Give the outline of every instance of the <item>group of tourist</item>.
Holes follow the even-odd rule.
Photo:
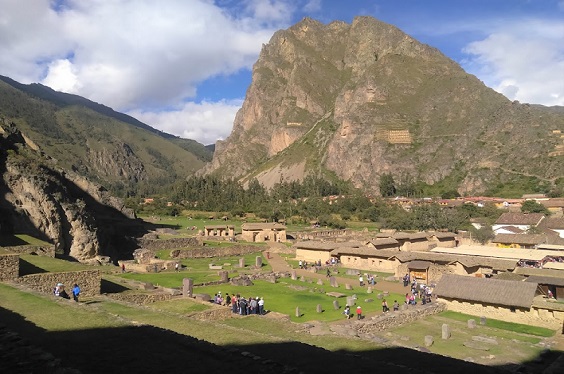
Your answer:
[[[261,315],[265,314],[264,303],[264,299],[258,296],[254,298],[250,297],[246,298],[239,295],[232,294],[231,296],[227,295],[224,305],[230,306],[233,313],[241,315],[250,315],[254,314]]]
[[[373,274],[368,274],[366,275],[368,284],[372,285],[373,287],[376,283],[375,278]],[[362,288],[364,285],[364,278],[362,274],[359,277],[359,284]]]

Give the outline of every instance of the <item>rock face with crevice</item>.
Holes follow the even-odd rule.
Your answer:
[[[76,174],[58,169],[55,162],[27,143],[25,137],[14,124],[1,123],[0,128],[0,229],[3,234],[26,233],[54,244],[57,252],[81,261],[89,261],[100,255],[116,257],[127,257],[128,246],[123,243],[123,235],[129,231],[123,227],[130,225],[130,229],[135,229],[134,212],[125,207],[120,199],[110,196],[103,188]]]
[[[369,17],[357,17],[351,24],[336,22],[325,24],[307,18],[286,30],[277,31],[263,48],[253,68],[253,77],[244,102],[235,119],[231,136],[217,143],[213,160],[202,172],[247,180],[255,177],[266,185],[271,185],[274,173],[277,180],[298,180],[309,174],[317,174],[328,171],[372,193],[378,192],[379,176],[390,172],[396,179],[409,178],[430,183],[447,182],[463,193],[480,193],[493,184],[531,177],[549,184],[564,174],[564,144],[560,135],[564,130],[564,110],[513,102],[486,86],[436,49],[419,42],[395,27]],[[304,169],[292,166],[306,163]]]

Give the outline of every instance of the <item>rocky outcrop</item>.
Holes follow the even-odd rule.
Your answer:
[[[243,105],[235,119],[231,136],[217,143],[213,160],[202,172],[248,180],[255,177],[267,187],[281,180],[293,180],[328,170],[373,194],[378,194],[379,176],[390,172],[396,180],[411,179],[432,184],[447,180],[462,193],[482,193],[487,186],[521,177],[535,177],[550,184],[564,173],[564,161],[555,151],[563,146],[560,134],[564,129],[564,112],[548,108],[512,102],[486,86],[436,49],[421,43],[394,27],[369,17],[356,17],[352,23],[334,22],[326,25],[308,18],[286,30],[278,31],[263,48],[253,70],[253,78]]]
[[[109,195],[105,189],[72,172],[66,172],[56,168],[54,160],[44,156],[41,152],[28,147],[22,134],[13,124],[9,125],[3,124],[0,136],[0,212],[0,231],[7,233],[17,232],[29,234],[54,244],[56,253],[67,255],[80,261],[85,261],[100,255],[119,256],[127,248],[118,242],[128,231],[120,230],[121,224],[133,223],[134,213],[124,206],[122,201]]]

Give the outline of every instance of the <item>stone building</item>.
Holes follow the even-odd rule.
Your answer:
[[[286,231],[286,226],[279,223],[274,222],[272,223],[244,223],[241,228],[242,228],[241,236],[243,240],[250,242],[263,242],[267,241],[276,242],[287,242]]]
[[[480,316],[484,316],[505,321],[551,328],[561,330],[564,322],[564,309],[555,303],[548,303],[535,300],[538,284],[534,282],[528,282],[468,277],[449,274],[443,276],[434,289],[434,293],[440,301],[446,302],[448,310]]]
[[[203,233],[205,237],[219,237],[234,237],[234,226],[232,225],[207,225],[209,226],[204,226],[204,228]]]

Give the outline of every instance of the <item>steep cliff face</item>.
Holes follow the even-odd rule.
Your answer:
[[[224,141],[218,142],[212,163],[205,168],[205,172],[245,179],[257,177],[267,185],[274,175],[289,180],[302,178],[308,173],[318,173],[329,170],[344,179],[373,193],[378,191],[379,175],[391,173],[398,178],[406,175],[431,184],[452,178],[461,193],[477,193],[503,175],[530,175],[549,182],[564,174],[562,139],[554,134],[564,130],[564,117],[561,112],[538,106],[524,105],[509,100],[484,85],[434,48],[420,43],[394,27],[369,17],[358,17],[350,24],[335,22],[325,25],[308,18],[286,30],[277,32],[263,49],[253,69],[253,79],[244,103],[236,117],[231,135]],[[303,168],[294,167],[305,163]]]
[[[59,254],[65,254],[80,261],[86,261],[98,255],[107,255],[117,258],[126,256],[127,248],[120,248],[120,243],[125,232],[119,232],[119,226],[125,222],[134,220],[134,213],[126,208],[120,200],[111,196],[101,187],[74,173],[65,172],[54,167],[54,161],[41,155],[38,151],[31,148],[23,135],[15,126],[4,123],[0,125],[0,207],[1,213],[0,230],[5,233],[27,233],[54,243]]]

